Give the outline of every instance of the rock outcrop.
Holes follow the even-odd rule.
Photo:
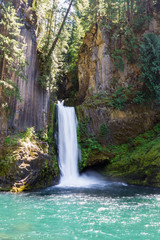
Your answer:
[[[15,7],[20,18],[23,19],[24,24],[21,30],[21,34],[23,37],[25,45],[26,43],[25,54],[25,58],[27,63],[25,67],[25,75],[28,80],[26,81],[12,74],[12,81],[16,83],[20,91],[22,102],[16,100],[12,98],[10,101],[11,116],[7,117],[5,111],[0,107],[0,136],[5,135],[8,133],[14,132],[16,130],[23,130],[29,127],[34,126],[36,130],[38,130],[46,127],[47,123],[47,119],[49,98],[49,93],[40,86],[39,81],[40,70],[39,69],[39,62],[37,52],[37,45],[36,40],[35,29],[36,17],[32,9],[32,1],[25,2],[20,0],[13,0],[12,2]],[[7,0],[3,2],[6,4],[8,2]]]
[[[129,64],[125,58],[124,61],[124,71],[116,70],[114,64],[111,52],[112,43],[111,38],[106,32],[97,25],[93,25],[89,32],[87,32],[83,40],[83,44],[79,52],[78,69],[79,93],[78,91],[77,97],[80,103],[82,103],[86,97],[91,96],[98,93],[104,92],[108,95],[115,90],[118,86],[122,86],[126,87],[127,86],[136,79],[139,73],[139,70],[136,64]]]
[[[123,50],[124,46],[121,46],[119,39],[113,40],[114,29],[111,33],[106,32],[105,28],[99,27],[101,26],[95,23],[85,35],[83,42],[79,52],[78,65],[78,76],[79,90],[77,96],[80,104],[88,97],[95,95],[95,94],[105,92],[107,96],[113,93],[119,87],[123,87],[132,86],[138,88],[140,83],[137,80],[140,74],[140,71],[137,65],[137,62],[133,63],[130,62],[124,54],[123,59],[123,70],[115,67],[113,56],[113,50],[115,50],[115,44],[117,49]],[[153,32],[158,35],[160,34],[160,21],[157,13],[156,13],[149,25],[148,29],[141,33],[141,36],[138,35],[139,39],[146,33]]]
[[[79,123],[79,127],[82,133],[80,133],[80,139],[82,147],[82,155],[83,167],[95,166],[102,173],[107,176],[132,184],[145,185],[155,187],[160,187],[159,152],[158,154],[159,144],[159,125],[153,128],[156,124],[160,122],[160,109],[158,104],[137,104],[134,102],[135,92],[141,89],[141,84],[138,80],[140,74],[140,70],[135,62],[131,64],[123,55],[124,70],[116,69],[113,57],[113,53],[114,43],[112,37],[97,25],[93,25],[89,32],[87,32],[83,40],[83,44],[80,50],[78,64],[79,90],[76,101],[80,104],[76,107]],[[160,35],[160,21],[155,15],[145,33],[153,32]]]
[[[48,152],[49,147],[47,143],[39,141],[33,133],[32,128],[28,130],[29,134],[27,133],[20,133],[6,138],[4,143],[0,150],[0,190],[8,190],[16,192],[20,192],[20,191],[33,189],[47,187],[55,184],[57,180],[59,173],[58,166],[55,155]]]
[[[149,129],[151,129],[154,125],[160,121],[160,113],[158,109],[156,110],[146,106],[129,105],[123,110],[118,110],[111,107],[108,107],[105,103],[97,106],[93,101],[92,105],[88,105],[84,103],[77,107],[77,112],[80,124],[86,117],[88,119],[87,124],[87,130],[90,136],[98,135],[100,131],[102,125],[105,124],[108,129],[108,136],[106,136],[108,143],[117,144],[127,143],[129,139],[134,138],[139,134],[143,133]]]
[[[110,143],[119,144],[127,142],[129,138],[135,138],[138,134],[142,133],[151,128],[160,120],[160,109],[152,105],[137,105],[133,103],[134,92],[141,88],[141,84],[138,80],[140,73],[137,63],[130,63],[127,58],[123,56],[124,67],[123,71],[115,67],[112,53],[114,43],[111,35],[97,25],[93,25],[88,33],[87,32],[83,40],[83,44],[79,52],[78,69],[79,90],[77,94],[79,105],[77,108],[77,112],[79,116],[79,120],[81,121],[85,118],[89,119],[87,126],[88,132],[92,135],[98,135],[101,125],[104,124],[108,127],[110,133],[108,139]],[[156,34],[160,33],[160,25],[157,19],[155,17],[151,22],[147,32],[155,32]],[[131,86],[131,90],[126,100],[126,93],[122,92],[113,98],[117,101],[115,105],[112,97],[115,93],[117,89],[129,89]],[[125,103],[123,107],[123,99]]]

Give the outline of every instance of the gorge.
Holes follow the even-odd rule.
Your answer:
[[[160,39],[160,0],[154,0],[45,0],[0,0],[0,214],[0,239],[14,240],[23,239],[37,239],[81,240],[98,239],[117,240],[158,240],[160,233],[159,228],[160,216],[159,212],[160,192]]]
[[[92,21],[87,23],[75,13],[75,24],[68,39],[66,34],[69,23],[64,24],[63,16],[59,15],[62,20],[62,24],[51,21],[55,10],[62,6],[55,2],[51,8],[47,1],[42,2],[32,1],[1,1],[1,16],[6,20],[2,24],[1,35],[4,43],[1,47],[1,61],[0,132],[0,155],[1,162],[0,183],[1,189],[17,191],[51,185],[57,183],[59,176],[59,171],[54,138],[54,122],[55,102],[59,99],[65,99],[65,104],[69,106],[75,106],[79,124],[78,131],[78,143],[82,150],[82,160],[79,166],[80,172],[89,167],[97,168],[103,175],[133,184],[144,185],[156,187],[160,187],[159,148],[159,96],[158,92],[159,86],[159,69],[159,35],[160,30],[159,13],[159,1],[146,1],[144,5],[138,1],[134,3],[133,8],[127,8],[132,16],[128,21],[122,5],[118,5],[120,13],[125,19],[128,25],[122,24],[118,14],[116,23],[110,14],[101,12],[102,17],[96,22]],[[15,73],[16,65],[12,71],[7,59],[3,58],[3,54],[8,54],[4,47],[8,46],[9,52],[13,52],[12,41],[15,37],[13,32],[9,33],[11,46],[5,44],[5,37],[7,16],[5,17],[4,10],[16,15],[22,22],[19,28],[14,28],[21,34],[22,40],[18,39],[14,44],[25,43],[20,47],[24,48],[24,55],[21,61],[25,65],[18,67],[25,71]],[[74,4],[77,12],[85,9],[84,13],[87,18],[91,15],[90,11],[92,3],[81,3],[77,0]],[[51,29],[56,27],[56,32],[62,34],[62,39],[58,39],[56,34],[51,33]],[[80,32],[78,21],[80,21],[83,28],[81,39],[77,36]],[[66,19],[69,18],[70,5],[66,5]],[[41,32],[40,28],[44,23],[44,31]],[[7,4],[10,3],[14,5],[10,9]],[[108,7],[109,0],[105,8],[107,12]],[[54,50],[53,56],[49,54]],[[69,42],[72,37],[74,41]],[[106,16],[110,19],[109,23]]]

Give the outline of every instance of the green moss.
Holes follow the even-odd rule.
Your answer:
[[[10,188],[0,187],[0,191],[10,191],[11,189]]]
[[[0,153],[0,179],[4,180],[1,186],[3,191],[5,185],[11,186],[12,191],[17,191],[17,192],[34,188],[39,186],[44,187],[48,186],[52,182],[53,178],[56,178],[59,174],[59,169],[54,148],[54,144],[49,146],[47,142],[42,141],[34,131],[34,128],[29,128],[24,132],[18,133],[14,135],[6,137]],[[29,183],[21,180],[22,179],[29,178]],[[25,168],[31,169],[30,173],[25,171]],[[26,174],[33,174],[31,181],[30,180],[30,176]],[[23,185],[19,186],[19,182],[23,181]],[[49,143],[53,143],[53,141],[48,141]],[[31,183],[33,178],[33,184]],[[37,172],[38,174],[35,179]],[[35,172],[35,176],[34,177],[34,172]]]
[[[125,180],[129,183],[134,184],[147,185],[156,187],[160,187],[160,133],[159,128],[160,130],[160,123],[154,127],[154,129],[138,136],[138,137],[131,141],[130,143],[116,146],[110,146],[109,149],[114,155],[110,163],[103,171],[104,174],[116,177],[119,177]]]

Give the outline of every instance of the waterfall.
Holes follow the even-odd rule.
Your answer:
[[[103,185],[103,183],[102,178],[96,176],[92,174],[84,174],[80,175],[78,169],[78,155],[79,149],[78,151],[77,130],[77,120],[74,107],[68,107],[64,106],[63,102],[58,102],[57,106],[58,122],[58,134],[57,138],[58,154],[58,158],[60,171],[61,173],[60,182],[58,186],[67,186],[72,187],[70,186],[79,187],[84,187],[92,185],[99,184]]]
[[[57,106],[58,108],[58,158],[61,175],[60,183],[63,184],[67,185],[71,185],[79,178],[78,165],[78,152],[77,131],[77,120],[74,107],[65,107],[62,102],[61,104],[59,101]]]

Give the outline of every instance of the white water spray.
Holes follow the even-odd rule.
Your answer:
[[[58,158],[61,175],[60,182],[58,186],[77,187],[89,187],[97,185],[104,186],[106,186],[107,182],[98,174],[94,173],[89,173],[80,175],[78,171],[78,151],[77,130],[77,120],[74,107],[65,107],[62,102],[58,102],[57,106],[58,110]]]
[[[79,175],[78,170],[78,152],[77,131],[77,121],[74,107],[64,107],[63,105],[63,101],[62,103],[58,102],[58,151],[59,165],[61,173],[61,175],[60,184],[65,185],[72,185],[73,182],[78,179]]]

